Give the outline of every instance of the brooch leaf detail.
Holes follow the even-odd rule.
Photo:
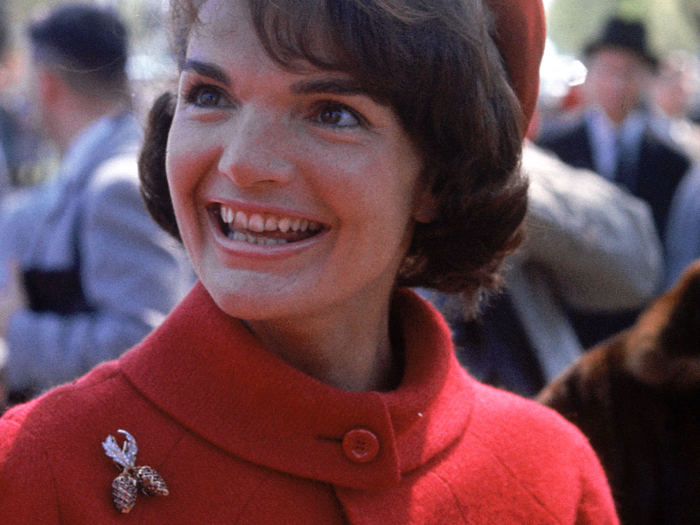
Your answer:
[[[117,431],[126,437],[123,447],[118,446],[115,438],[110,434],[102,444],[106,455],[112,459],[116,465],[122,468],[122,473],[113,480],[112,487],[112,494],[115,507],[122,513],[128,513],[134,507],[139,490],[149,496],[167,496],[169,492],[163,479],[156,470],[148,466],[136,466],[136,459],[138,448],[134,437],[125,430]]]

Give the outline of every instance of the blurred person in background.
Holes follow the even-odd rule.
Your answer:
[[[664,56],[651,80],[648,91],[648,98],[652,116],[651,122],[656,132],[679,145],[695,163],[700,160],[700,126],[690,119],[689,114],[697,99],[698,89],[700,82],[700,63],[696,57],[685,51],[675,50]]]
[[[557,155],[565,162],[573,166],[590,169],[625,188],[634,195],[648,202],[652,210],[656,228],[664,240],[670,204],[679,183],[691,165],[690,159],[666,138],[659,136],[649,124],[648,112],[642,108],[642,96],[658,61],[647,47],[645,27],[641,23],[612,18],[606,25],[600,37],[586,47],[584,60],[589,72],[583,88],[586,101],[586,109],[580,118],[543,127],[537,142]],[[584,347],[588,347],[630,325],[639,313],[636,309],[620,314],[607,313],[603,314],[572,309],[569,314]]]
[[[60,7],[29,26],[31,49],[30,93],[43,131],[61,152],[61,165],[53,180],[5,208],[0,219],[0,245],[7,265],[4,286],[0,291],[0,336],[8,347],[4,378],[12,402],[23,400],[47,388],[75,378],[102,361],[115,358],[150,332],[185,293],[191,281],[179,247],[150,219],[140,194],[136,161],[143,133],[130,109],[130,89],[125,69],[127,57],[127,33],[124,25],[114,12],[93,6],[76,4]]]
[[[666,233],[667,268],[665,282],[665,289],[670,288],[680,277],[683,271],[696,259],[700,258],[700,164],[700,126],[690,119],[689,114],[696,102],[700,80],[700,63],[696,57],[687,52],[678,50],[668,53],[663,59],[649,89],[650,106],[653,110],[652,123],[658,133],[677,144],[694,162],[694,166],[679,184],[670,208]]]
[[[25,61],[13,35],[13,23],[6,7],[7,2],[0,2],[0,164],[2,171],[0,175],[0,198],[5,198],[19,192],[25,187],[32,186],[46,179],[47,175],[55,170],[56,162],[55,148],[41,135],[33,121],[31,108],[34,104],[24,89],[23,74]]]
[[[695,260],[700,258],[700,164],[695,164],[689,174],[685,176],[679,185],[671,205],[669,216],[666,238],[667,265],[666,269],[665,288],[669,288],[678,280],[685,269]]]
[[[9,140],[7,111],[0,105],[0,199],[10,192],[13,186],[13,181],[7,161],[7,151],[9,147]],[[6,61],[9,47],[10,47],[10,30],[5,10],[4,5],[0,4],[0,91],[6,83],[7,71]]]

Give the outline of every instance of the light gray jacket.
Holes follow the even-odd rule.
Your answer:
[[[29,388],[41,390],[77,377],[103,361],[115,358],[139,341],[157,325],[188,290],[193,280],[182,248],[155,224],[148,214],[139,192],[137,156],[142,137],[141,127],[129,114],[99,120],[73,142],[52,182],[24,196],[8,208],[2,219],[0,236],[5,257],[12,254],[20,261],[23,269],[36,268],[51,270],[72,267],[79,256],[80,278],[84,294],[93,311],[68,315],[22,310],[15,313],[10,320],[6,337],[9,353],[6,370],[8,386],[14,390]]]
[[[581,354],[582,347],[562,308],[563,303],[574,310],[585,312],[614,312],[640,308],[659,292],[664,271],[662,246],[654,224],[651,209],[648,204],[592,172],[571,167],[529,142],[524,148],[522,165],[524,172],[530,177],[529,209],[526,221],[527,240],[522,250],[509,261],[510,272],[506,274],[506,281],[512,301],[531,343],[537,354],[546,380],[551,380]]]
[[[667,289],[673,286],[687,267],[700,257],[700,164],[696,164],[683,179],[677,189],[670,210],[666,234],[667,266],[665,286]]]

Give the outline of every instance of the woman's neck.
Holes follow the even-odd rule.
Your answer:
[[[331,308],[318,313],[312,318],[257,321],[246,321],[246,325],[261,341],[266,348],[293,367],[326,384],[348,391],[390,391],[398,386],[402,370],[400,353],[392,349],[389,326],[389,301],[374,310],[366,304],[351,310],[335,311]]]

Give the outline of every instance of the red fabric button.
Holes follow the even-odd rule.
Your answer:
[[[364,429],[353,429],[347,433],[343,439],[342,444],[343,450],[346,456],[352,461],[358,463],[366,463],[375,459],[379,451],[379,441],[376,435],[371,431]]]

